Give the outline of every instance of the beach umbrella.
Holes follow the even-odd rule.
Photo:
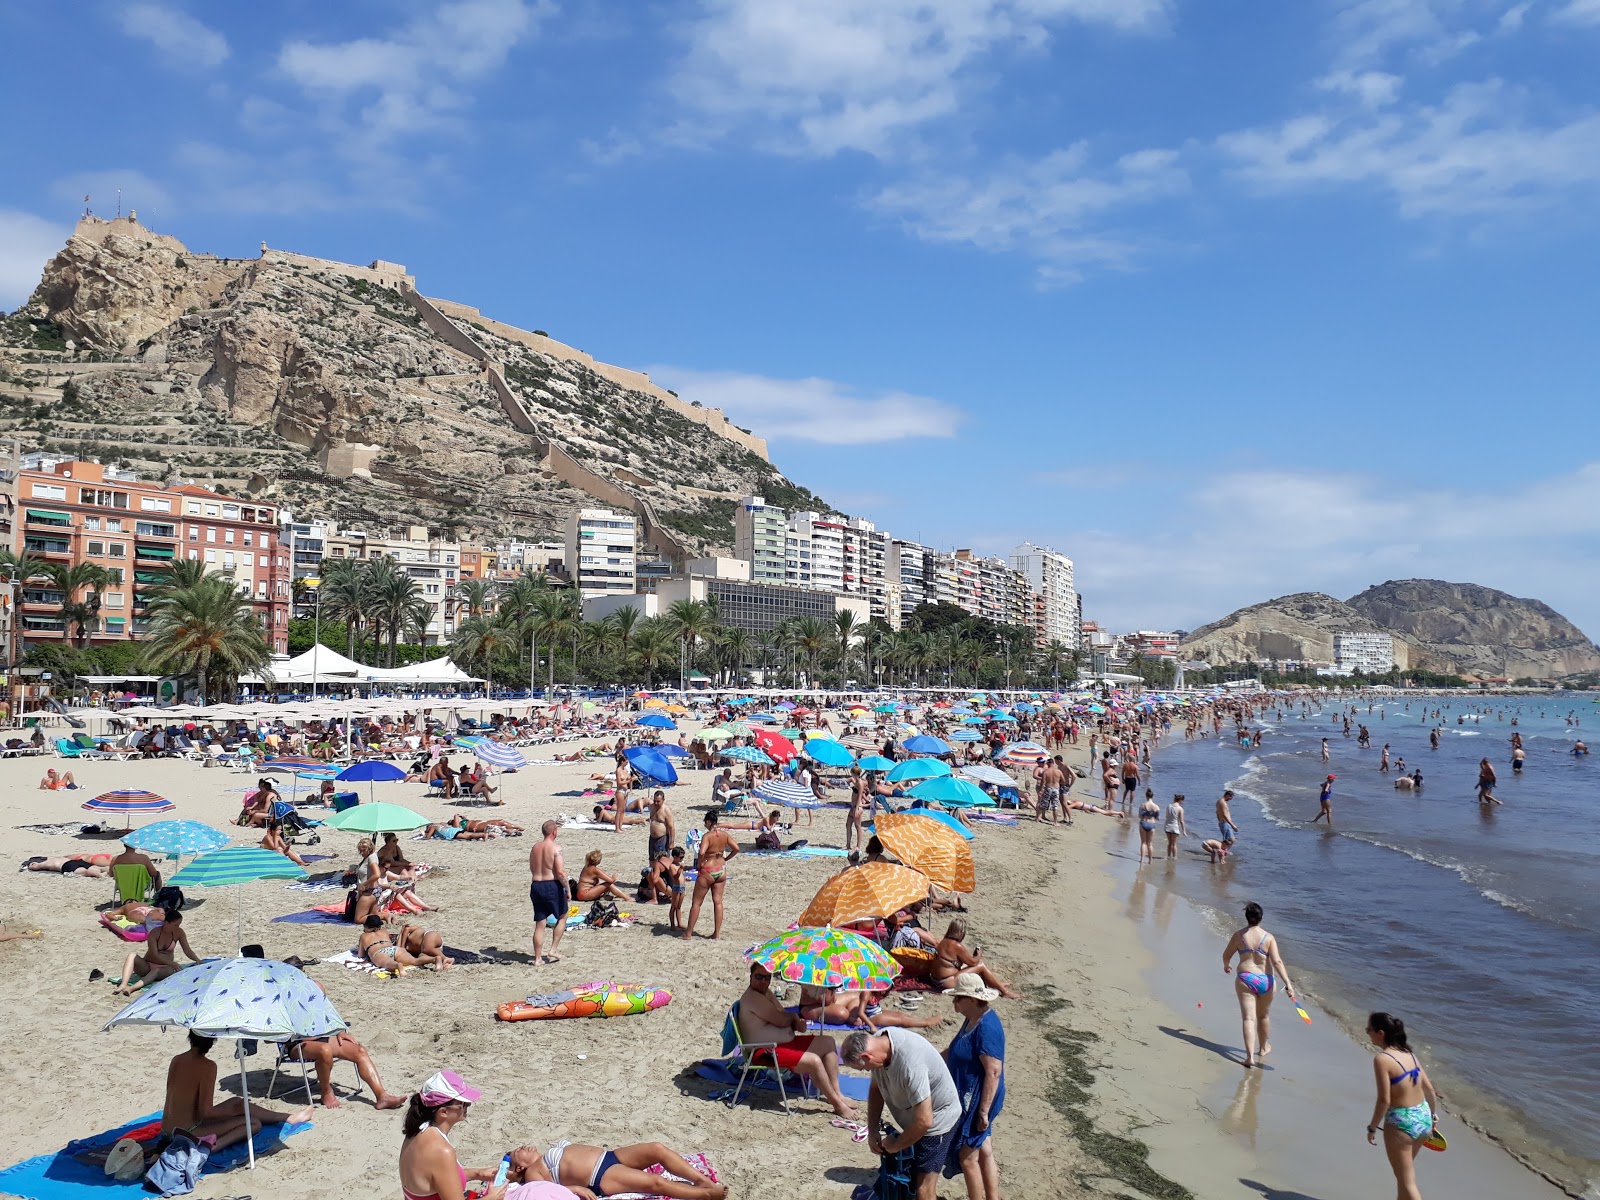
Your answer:
[[[785,779],[776,779],[762,782],[755,787],[753,794],[757,800],[794,809],[816,809],[822,807],[822,802],[818,800],[811,790]]]
[[[663,709],[667,707],[667,702],[658,698],[654,698],[647,701],[643,707],[647,709]],[[639,695],[644,695],[647,693],[639,693]]]
[[[829,767],[848,767],[855,764],[855,756],[843,745],[837,741],[823,737],[808,740],[805,747],[806,754],[821,765]]]
[[[824,926],[789,930],[747,950],[744,957],[783,979],[804,987],[859,991],[886,991],[900,971],[898,962],[874,942],[853,932]]]
[[[302,770],[313,769],[326,769],[329,765],[324,761],[308,757],[294,756],[281,756],[264,761],[260,768],[263,772],[295,773]]]
[[[733,746],[721,751],[721,756],[727,759],[748,762],[760,765],[775,765],[774,760],[758,747],[750,746]]]
[[[748,722],[752,721],[770,724],[775,724],[779,723],[779,718],[771,713],[763,712],[746,714],[744,719]]]
[[[678,727],[671,717],[658,713],[647,713],[636,720],[635,725],[664,730],[676,730]]]
[[[339,772],[334,777],[337,781],[350,782],[369,781],[369,802],[373,795],[372,784],[377,781],[394,781],[403,780],[406,775],[405,771],[391,763],[378,760],[369,760],[355,763]]]
[[[896,704],[881,704],[872,709],[873,712],[879,714],[893,714],[898,710]]]
[[[981,735],[974,730],[963,727],[952,730],[948,738],[952,742],[977,742],[983,740]]]
[[[630,764],[638,774],[657,783],[668,785],[675,784],[678,780],[677,772],[669,760],[654,747],[637,746],[627,748],[624,752]]]
[[[1006,745],[996,756],[997,761],[1012,765],[1036,765],[1047,760],[1049,755],[1045,748],[1033,742],[1022,741]]]
[[[911,797],[952,807],[996,807],[996,801],[975,784],[967,780],[953,777],[926,779],[914,787],[908,793]]]
[[[984,717],[973,714],[963,716],[962,720],[964,724],[969,724],[982,725],[987,723]]]
[[[865,756],[859,759],[857,764],[863,771],[876,772],[889,771],[897,764],[892,760],[876,754]]]
[[[140,789],[116,789],[102,794],[82,804],[80,808],[98,813],[123,815],[126,819],[126,827],[131,829],[131,819],[134,814],[149,814],[172,811],[177,807],[170,801],[154,793]]]
[[[525,755],[515,747],[488,739],[482,739],[472,747],[472,752],[477,759],[503,771],[514,771],[527,767],[529,763]]]
[[[976,889],[974,857],[965,840],[943,824],[907,814],[891,814],[878,817],[875,822],[875,833],[886,848],[905,865],[924,874],[935,883],[955,892],[970,893]]]
[[[653,747],[663,756],[676,759],[685,759],[694,757],[689,750],[681,746],[669,743]]]
[[[347,832],[374,833],[411,831],[430,824],[427,818],[401,805],[389,803],[370,803],[355,805],[333,815],[327,821],[328,826]]]
[[[960,835],[963,840],[972,841],[977,834],[962,823],[954,814],[938,809],[922,807],[908,810],[900,815],[935,821]]]
[[[122,839],[130,846],[146,852],[164,854],[170,857],[185,855],[201,855],[221,848],[229,843],[229,835],[201,822],[189,820],[168,820],[145,826]]]
[[[735,736],[727,728],[713,727],[702,731],[697,735],[703,742],[714,742],[728,740]]]
[[[301,970],[274,960],[244,957],[214,960],[188,967],[141,990],[130,1003],[108,1021],[103,1030],[123,1025],[176,1026],[210,1038],[257,1039],[274,1042],[333,1035],[349,1028],[320,988]],[[236,1040],[236,1056],[240,1071],[241,1094],[246,1100],[245,1117],[248,1161],[252,1170],[255,1162],[248,1106],[249,1096],[243,1044]]]
[[[777,762],[784,763],[794,758],[797,752],[794,746],[787,738],[771,730],[760,729],[753,732],[753,736],[758,746]]]
[[[732,735],[736,737],[748,737],[752,736],[752,727],[742,720],[740,721],[730,721],[725,723],[723,727]]]
[[[965,777],[981,783],[987,783],[1001,787],[1015,787],[1017,782],[1014,778],[998,768],[985,764],[962,767],[960,774]]]
[[[259,846],[227,846],[201,856],[171,876],[166,882],[177,887],[191,886],[214,887],[238,885],[268,878],[299,879],[306,877],[307,872],[285,856]]]
[[[889,770],[886,778],[888,782],[897,783],[909,780],[918,780],[950,775],[951,771],[949,765],[938,759],[922,758],[907,760],[896,764]]]
[[[882,742],[871,735],[862,733],[857,733],[846,736],[840,743],[853,750],[863,752],[877,752]]]
[[[798,922],[799,926],[845,925],[853,922],[883,917],[926,899],[930,880],[924,875],[903,865],[873,862],[846,869],[827,880],[808,905]]]
[[[950,753],[950,746],[940,738],[927,735],[909,737],[903,744],[903,748],[910,753],[921,754],[943,755]]]

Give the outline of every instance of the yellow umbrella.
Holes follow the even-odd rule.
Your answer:
[[[939,885],[953,891],[970,894],[975,891],[975,866],[970,846],[958,832],[939,821],[909,813],[882,815],[875,820],[875,832],[885,847],[906,866],[920,872]]]
[[[653,698],[645,702],[643,707],[647,709],[658,708],[666,708],[668,703],[658,698]]]
[[[848,868],[827,880],[799,919],[800,926],[846,925],[853,922],[886,916],[927,898],[930,880],[920,872],[901,865],[884,863],[867,863],[857,867]]]
[[[682,715],[687,714],[690,710],[685,706],[673,703],[665,706],[667,712],[676,715]]]

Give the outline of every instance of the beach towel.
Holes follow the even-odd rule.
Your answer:
[[[104,1133],[69,1143],[62,1150],[30,1158],[0,1171],[0,1193],[32,1200],[140,1200],[149,1196],[141,1179],[123,1183],[105,1174],[104,1163],[113,1146],[126,1136],[153,1146],[161,1128],[159,1111]],[[257,1158],[278,1148],[283,1139],[312,1127],[309,1123],[294,1125],[274,1125],[258,1131],[252,1140]],[[207,1176],[243,1164],[247,1158],[247,1149],[243,1142],[211,1154],[204,1171]]]
[[[702,1153],[687,1153],[682,1156],[692,1167],[714,1183],[721,1181],[708,1157]],[[666,1200],[659,1193],[611,1193],[612,1200]],[[666,1171],[660,1164],[647,1169],[649,1173],[663,1176],[668,1179],[689,1182],[681,1177]]]
[[[291,882],[286,885],[286,890],[309,891],[340,890],[345,888],[342,872],[335,872],[326,877],[314,877],[307,880]]]
[[[562,814],[560,818],[563,828],[599,831],[611,831],[615,828],[613,822],[600,822],[589,819]]]
[[[308,910],[289,913],[272,919],[272,923],[315,924],[329,923],[342,925],[348,923],[343,918],[344,904],[313,907]]]
[[[751,857],[776,858],[800,858],[831,857],[846,858],[849,852],[841,848],[818,846],[802,846],[788,849],[774,850],[760,850],[744,851],[743,853]]]
[[[87,828],[81,820],[72,822],[47,824],[33,824],[14,827],[20,830],[49,835],[59,835],[78,834]],[[95,832],[99,833],[99,827],[94,826]]]
[[[326,963],[337,965],[359,972],[369,974],[382,979],[396,978],[396,972],[379,968],[359,955],[353,950],[346,950],[321,960]]]
[[[699,1078],[731,1088],[739,1082],[739,1071],[734,1069],[725,1060],[713,1059],[704,1061],[696,1065],[694,1072]],[[854,1075],[842,1070],[839,1077],[839,1091],[849,1099],[865,1101],[868,1096],[870,1081],[866,1075]],[[762,1072],[758,1077],[754,1072],[746,1081],[746,1089],[755,1088],[778,1091],[778,1083],[768,1072]],[[731,1092],[714,1091],[709,1098],[721,1100],[726,1099]]]

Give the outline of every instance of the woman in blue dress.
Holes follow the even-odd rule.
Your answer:
[[[999,1018],[989,1005],[1002,994],[989,986],[975,973],[961,973],[946,993],[964,1022],[944,1056],[963,1106],[943,1174],[953,1178],[958,1172],[964,1177],[969,1200],[1000,1200],[1000,1180],[991,1137],[993,1123],[1000,1114],[1004,1098],[1005,1034]]]

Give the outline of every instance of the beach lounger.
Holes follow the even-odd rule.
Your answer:
[[[83,756],[84,752],[82,748],[71,741],[63,738],[55,741],[55,753],[57,757],[66,758],[79,758]]]

